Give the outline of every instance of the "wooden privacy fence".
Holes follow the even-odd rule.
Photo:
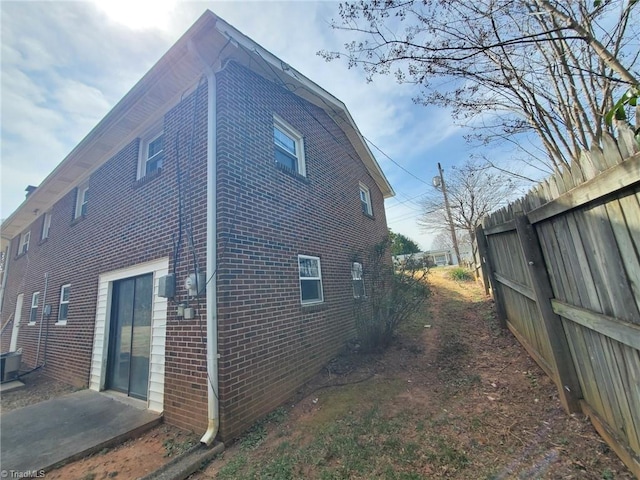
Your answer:
[[[584,154],[581,163],[548,179],[523,198],[486,218],[477,231],[478,247],[484,274],[492,289],[499,318],[511,331],[548,375],[555,381],[562,404],[568,412],[583,412],[588,415],[597,430],[635,475],[640,479],[640,154],[621,148],[610,138],[603,151],[596,149]]]

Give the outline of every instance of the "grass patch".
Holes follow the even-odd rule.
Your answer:
[[[466,282],[474,280],[474,276],[472,272],[464,268],[460,267],[452,268],[448,273],[449,277],[453,280],[458,282],[462,282],[462,281]]]
[[[384,402],[396,396],[406,386],[402,380],[393,380],[383,383],[371,379],[364,382],[332,389],[328,389],[318,393],[318,402],[321,407],[312,417],[305,420],[305,425],[314,430],[320,428],[325,424],[334,422],[341,418],[347,418],[355,409],[370,407],[378,402]]]
[[[410,413],[402,413],[392,416],[385,415],[377,406],[394,398],[404,387],[404,382],[398,380],[376,383],[371,380],[360,383],[319,392],[319,410],[303,424],[302,433],[281,442],[272,450],[267,458],[258,459],[251,451],[257,450],[267,437],[267,425],[283,423],[288,413],[282,408],[276,410],[252,426],[239,441],[241,453],[228,462],[218,473],[217,479],[289,479],[306,478],[308,469],[313,467],[321,478],[348,479],[354,477],[366,478],[380,475],[381,468],[389,459],[389,451],[396,452],[405,464],[417,458],[419,446],[403,439],[402,430],[412,424],[409,418]],[[312,441],[305,440],[309,433]]]
[[[219,471],[216,478],[223,480],[231,480],[237,478],[239,473],[247,466],[247,457],[243,454],[237,454],[223,467]]]
[[[197,444],[193,439],[188,438],[184,440],[180,441],[173,438],[169,438],[163,441],[163,446],[165,449],[165,457],[171,457],[180,455],[184,453]]]
[[[459,470],[466,467],[470,461],[457,445],[441,436],[423,442],[410,433],[415,431],[416,412],[404,410],[392,415],[376,405],[362,408],[362,404],[352,406],[352,411],[338,413],[335,409],[331,414],[331,419],[314,426],[314,430],[285,441],[269,452],[268,456],[250,457],[240,454],[224,466],[218,473],[217,479],[291,479],[308,478],[312,471],[314,478],[331,479],[370,478],[401,479],[417,479],[422,478],[418,473],[428,464],[440,468],[446,467],[450,470]],[[331,395],[326,398],[336,402],[345,396]],[[347,396],[355,394],[354,388],[348,388]]]
[[[267,432],[265,424],[267,422],[259,421],[250,428],[242,437],[239,442],[242,450],[251,450],[256,449],[259,445],[263,443],[267,436]]]
[[[242,450],[253,450],[263,443],[268,434],[266,426],[269,424],[278,425],[285,421],[288,413],[285,407],[281,406],[273,411],[257,422],[240,438],[239,443]]]

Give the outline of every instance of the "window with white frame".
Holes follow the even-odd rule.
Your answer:
[[[372,210],[370,192],[368,188],[364,184],[360,184],[359,188],[361,205],[362,211],[366,214],[372,216],[373,214]]]
[[[363,267],[361,263],[357,262],[353,262],[351,272],[352,276],[353,294],[354,298],[365,298],[365,291],[363,275]]]
[[[275,162],[296,173],[306,177],[306,168],[304,156],[304,150],[303,137],[291,127],[277,117],[274,117],[274,128]]]
[[[68,310],[70,298],[70,284],[66,284],[61,287],[59,307],[57,324],[66,324],[68,317]]]
[[[310,304],[323,302],[323,294],[320,258],[311,256],[299,255],[298,257],[301,300],[301,304]]]
[[[89,192],[89,182],[87,181],[77,187],[76,206],[74,214],[74,219],[86,216],[87,208]]]
[[[52,213],[48,212],[44,214],[44,215],[42,231],[41,240],[46,240],[49,236],[49,232],[51,224],[51,214]]]
[[[39,298],[40,292],[34,292],[32,295],[32,300],[29,318],[29,324],[32,325],[36,323],[38,310]]]
[[[140,159],[138,175],[139,179],[147,175],[161,170],[163,164],[164,152],[164,136],[163,132],[159,127],[145,138],[142,139],[140,150]]]
[[[20,236],[20,242],[18,251],[18,255],[20,255],[25,254],[28,250],[29,249],[30,237],[31,232],[29,231],[24,233]]]

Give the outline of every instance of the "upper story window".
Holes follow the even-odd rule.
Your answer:
[[[275,159],[276,163],[280,164],[286,168],[303,176],[306,176],[306,168],[304,156],[304,147],[302,135],[301,135],[279,118],[274,117],[274,131]]]
[[[34,292],[32,295],[32,300],[29,319],[29,324],[35,324],[37,320],[37,313],[38,309],[39,299],[40,292]]]
[[[41,240],[44,240],[48,238],[51,224],[51,214],[52,213],[48,212],[44,214],[44,215],[42,231]]]
[[[68,310],[70,298],[70,284],[66,284],[61,287],[60,300],[59,304],[58,319],[56,324],[62,325],[66,324],[68,316]]]
[[[364,184],[360,184],[359,188],[361,205],[363,213],[372,216],[373,214],[372,209],[370,192],[368,188]]]
[[[76,205],[74,215],[74,219],[85,216],[87,212],[87,207],[89,191],[89,184],[88,180],[77,188]]]
[[[301,304],[307,304],[318,303],[323,302],[322,278],[321,273],[320,258],[310,256],[298,255],[299,271],[299,275],[301,298]]]
[[[357,262],[353,262],[351,271],[352,275],[353,292],[354,298],[362,298],[366,297],[365,292],[363,274],[363,267],[361,263]]]
[[[156,129],[153,133],[144,138],[141,143],[139,168],[138,173],[138,179],[155,172],[160,171],[163,163],[164,151],[164,138],[163,131]]]
[[[29,231],[24,233],[23,233],[20,238],[20,242],[18,251],[18,255],[20,255],[25,254],[28,250],[29,249],[30,237],[31,232]]]

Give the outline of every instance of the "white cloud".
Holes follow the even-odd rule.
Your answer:
[[[458,138],[453,149],[450,142],[460,134],[446,112],[415,105],[412,100],[417,91],[410,85],[398,85],[393,77],[380,77],[367,84],[363,73],[357,69],[348,70],[343,60],[328,62],[315,54],[321,49],[339,50],[345,42],[352,39],[351,34],[330,29],[329,21],[338,14],[338,2],[174,2],[168,0],[157,8],[161,18],[138,18],[133,30],[122,12],[101,2],[1,2],[2,42],[2,218],[7,216],[23,201],[25,185],[39,183],[104,115],[208,8],[344,102],[364,135],[407,169],[423,179],[429,180],[436,161],[455,162],[462,142]],[[372,148],[401,201],[418,194],[427,188]],[[395,209],[389,213],[390,223],[428,249],[429,243],[407,211],[403,220]],[[120,4],[133,5],[131,0]]]
[[[173,10],[176,6],[176,0],[94,0],[94,3],[112,20],[134,30],[140,30],[154,28],[166,29],[170,22],[170,16]]]
[[[63,80],[59,79],[62,85],[57,86],[53,96],[59,109],[64,112],[67,118],[71,117],[79,130],[84,130],[88,131],[99,122],[102,117],[107,113],[111,106],[105,97],[102,91],[94,87],[77,81],[65,79]]]
[[[122,26],[113,24],[91,4],[63,2],[2,2],[0,6],[2,26],[2,160],[2,217],[6,218],[24,199],[24,189],[27,184],[38,185],[164,52],[169,47],[171,40],[167,34],[159,31],[145,32],[132,32]]]

